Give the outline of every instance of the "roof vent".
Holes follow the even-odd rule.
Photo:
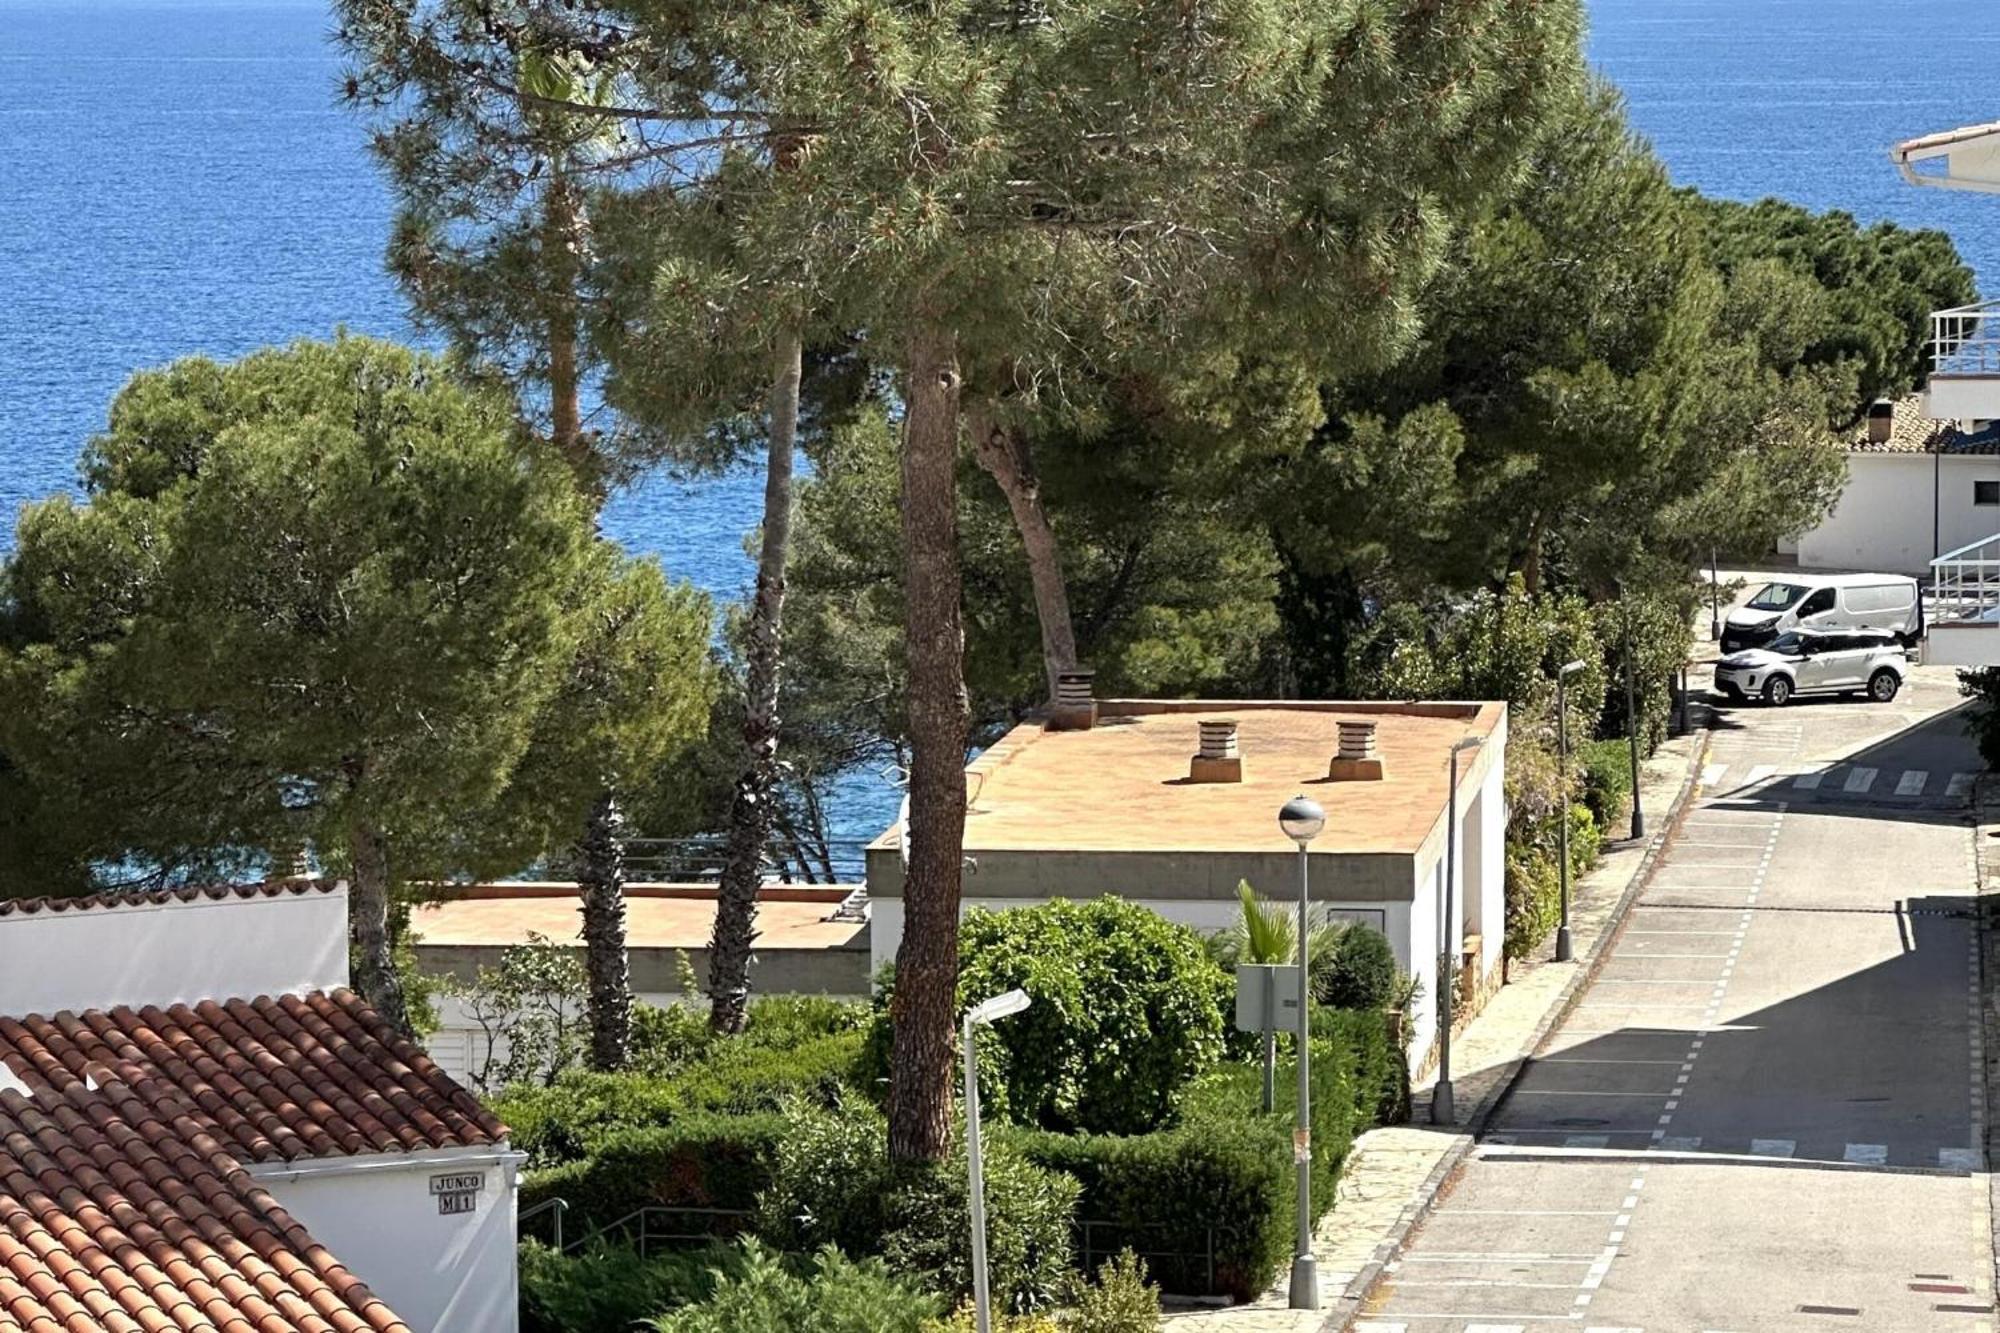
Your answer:
[[[1377,743],[1377,723],[1373,720],[1341,720],[1337,723],[1339,736],[1338,751],[1329,766],[1328,778],[1332,781],[1381,780],[1385,774]]]
[[[1867,438],[1870,443],[1879,445],[1889,443],[1894,433],[1896,407],[1892,400],[1882,397],[1870,405],[1867,416]]]
[[[1239,729],[1237,720],[1232,718],[1199,720],[1199,750],[1191,762],[1189,780],[1198,783],[1241,783],[1243,776],[1242,761],[1239,746]]]
[[[1057,672],[1055,696],[1046,725],[1047,730],[1086,730],[1094,727],[1098,711],[1094,693],[1094,671],[1087,668],[1074,668]]]

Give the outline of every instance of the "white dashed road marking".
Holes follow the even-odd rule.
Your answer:
[[[1885,1144],[1848,1143],[1845,1147],[1843,1160],[1850,1163],[1869,1165],[1886,1165],[1888,1152]]]
[[[1796,1147],[1795,1139],[1753,1139],[1751,1143],[1751,1155],[1786,1158],[1792,1157]]]
[[[1878,774],[1878,770],[1870,767],[1856,766],[1850,770],[1843,787],[1843,792],[1858,794],[1867,792],[1872,786]]]
[[[1928,780],[1928,772],[1923,770],[1910,770],[1903,773],[1897,784],[1895,795],[1900,796],[1916,796],[1922,793]]]
[[[1948,797],[1961,797],[1968,791],[1976,775],[1972,773],[1956,773],[1949,780],[1944,794]]]
[[[1819,788],[1825,777],[1824,770],[1802,774],[1795,779],[1793,785],[1796,789],[1805,790],[1813,790]]]
[[[1978,1149],[1968,1148],[1940,1148],[1938,1155],[1940,1169],[1961,1170],[1977,1172],[1983,1169],[1982,1154]]]
[[[1775,765],[1756,765],[1750,769],[1746,779],[1745,785],[1756,785],[1769,779],[1777,772]]]
[[[1727,771],[1727,764],[1715,763],[1705,767],[1701,776],[1701,784],[1705,787],[1714,787],[1719,785]]]

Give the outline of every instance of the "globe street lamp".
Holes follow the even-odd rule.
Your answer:
[[[1559,813],[1559,856],[1560,914],[1554,958],[1558,962],[1572,961],[1573,949],[1570,916],[1569,797],[1570,773],[1568,758],[1566,719],[1566,681],[1569,676],[1583,669],[1585,664],[1581,659],[1563,665],[1558,669],[1557,682],[1559,762],[1559,778],[1562,797]]]
[[[983,1191],[983,1164],[980,1125],[980,1113],[974,1033],[976,1028],[1029,1008],[1032,999],[1024,990],[1016,989],[987,1000],[967,1011],[963,1019],[963,1046],[965,1065],[965,1092],[976,1333],[991,1333],[991,1314],[986,1252],[986,1224]]]
[[[1310,1033],[1308,844],[1323,830],[1327,818],[1321,806],[1302,794],[1285,803],[1278,814],[1282,831],[1297,844],[1299,852],[1299,891],[1296,952],[1298,993],[1297,1044],[1297,1111],[1293,1149],[1297,1173],[1297,1209],[1295,1253],[1290,1276],[1289,1305],[1292,1309],[1318,1309],[1320,1301],[1313,1246],[1310,1194],[1310,1160],[1311,1156],[1309,1056]]]
[[[1439,1078],[1432,1095],[1429,1118],[1433,1124],[1452,1124],[1456,1120],[1450,1068],[1450,1048],[1452,1025],[1452,997],[1455,984],[1457,942],[1453,925],[1458,833],[1458,761],[1461,753],[1477,749],[1484,744],[1484,737],[1469,734],[1454,744],[1449,753],[1450,774],[1448,800],[1447,843],[1445,862],[1445,895],[1439,930],[1444,946],[1440,959],[1440,1047]]]

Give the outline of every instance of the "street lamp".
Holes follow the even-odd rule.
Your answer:
[[[1450,1051],[1456,944],[1453,928],[1458,822],[1458,764],[1459,754],[1480,748],[1484,743],[1484,737],[1469,734],[1454,744],[1449,753],[1450,772],[1448,800],[1447,844],[1445,862],[1445,895],[1439,930],[1445,944],[1440,963],[1442,972],[1440,992],[1440,1047],[1439,1078],[1432,1095],[1430,1111],[1431,1123],[1443,1125],[1455,1123],[1455,1113],[1450,1068]]]
[[[1635,842],[1645,837],[1641,795],[1641,780],[1639,746],[1639,719],[1636,709],[1635,673],[1631,637],[1632,607],[1627,599],[1623,627],[1625,670],[1626,715],[1629,737],[1628,742],[1632,795],[1632,807],[1630,836]]]
[[[1294,1140],[1294,1152],[1297,1174],[1297,1209],[1295,1253],[1290,1275],[1289,1306],[1293,1309],[1319,1309],[1319,1289],[1312,1246],[1310,1191],[1310,1158],[1311,1154],[1309,1056],[1310,1033],[1308,844],[1323,830],[1327,818],[1322,806],[1302,794],[1285,803],[1278,815],[1282,830],[1299,848],[1299,890],[1296,955],[1299,992],[1297,1042],[1297,1111]]]
[[[1721,634],[1721,627],[1719,607],[1719,573],[1717,556],[1713,546],[1711,552],[1711,622],[1710,637],[1711,641],[1719,641]]]
[[[1554,959],[1557,963],[1571,961],[1573,953],[1570,913],[1569,801],[1569,778],[1566,714],[1566,681],[1569,676],[1583,669],[1585,664],[1581,659],[1560,666],[1557,676],[1558,736],[1559,748],[1559,776],[1562,798],[1558,814],[1559,842],[1560,915]]]
[[[986,1254],[986,1227],[983,1192],[983,1164],[980,1127],[980,1108],[974,1038],[975,1028],[1027,1009],[1032,999],[1024,990],[1015,989],[984,1001],[966,1012],[963,1019],[963,1045],[965,1065],[965,1091],[975,1313],[977,1333],[991,1333],[990,1298]]]

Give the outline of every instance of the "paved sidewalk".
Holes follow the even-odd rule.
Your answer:
[[[1288,1310],[1284,1272],[1273,1290],[1249,1305],[1174,1310],[1163,1317],[1162,1328],[1178,1333],[1326,1333],[1345,1328],[1383,1261],[1426,1206],[1525,1057],[1532,1052],[1592,962],[1606,930],[1613,926],[1631,889],[1675,819],[1697,773],[1708,733],[1699,727],[1686,736],[1666,743],[1643,767],[1642,799],[1649,839],[1608,846],[1600,864],[1572,888],[1572,924],[1576,961],[1559,965],[1544,958],[1512,966],[1509,981],[1458,1034],[1453,1043],[1454,1087],[1458,1126],[1437,1128],[1428,1123],[1429,1078],[1415,1089],[1413,1124],[1374,1129],[1358,1140],[1340,1182],[1335,1206],[1321,1221],[1316,1244],[1323,1304],[1319,1311]]]

